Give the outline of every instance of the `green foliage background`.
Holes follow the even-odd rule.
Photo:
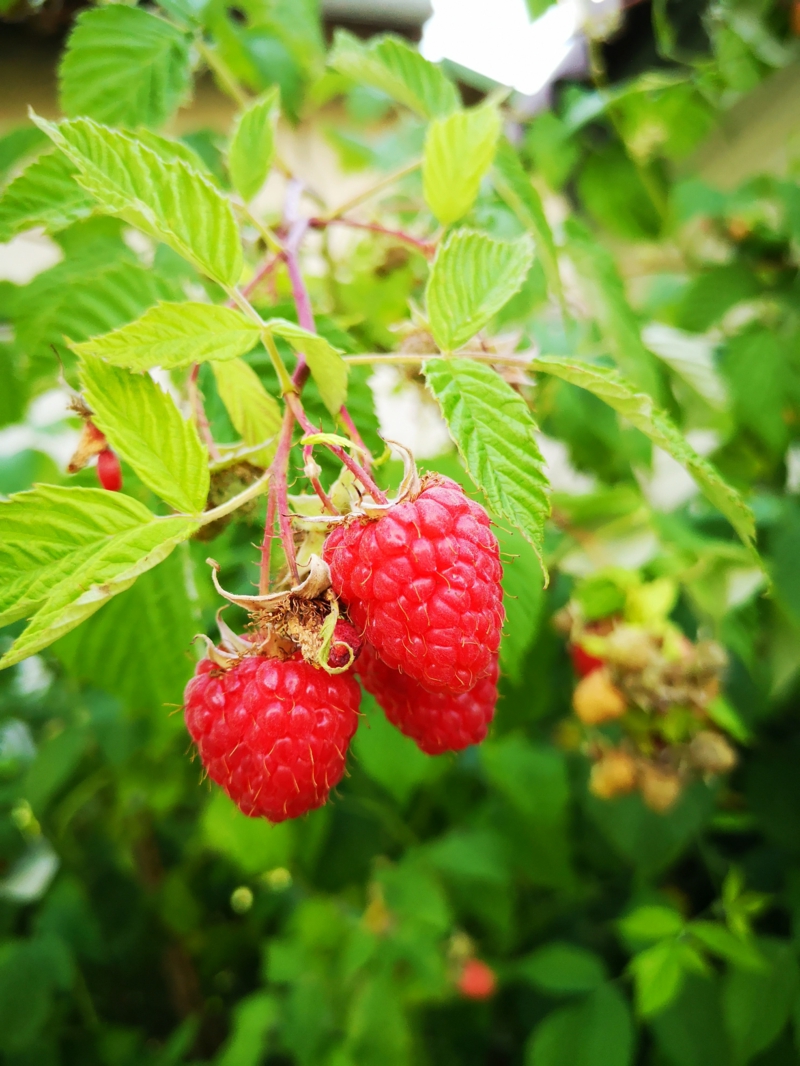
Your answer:
[[[686,159],[740,98],[797,57],[785,3],[726,0],[703,11],[701,42],[688,56],[664,3],[653,3],[655,67],[611,86],[568,85],[549,111],[513,122],[515,148],[502,144],[491,175],[491,118],[458,115],[455,85],[388,42],[364,52],[342,36],[329,66],[314,0],[246,0],[237,18],[219,1],[162,0],[159,10],[113,4],[81,13],[61,67],[62,109],[113,125],[159,130],[191,92],[193,71],[206,63],[229,92],[261,94],[277,83],[288,118],[319,124],[348,168],[388,172],[420,156],[429,119],[437,130],[425,167],[388,192],[376,220],[429,236],[454,221],[502,241],[530,235],[537,250],[516,296],[469,309],[497,332],[520,330],[519,347],[618,369],[710,447],[710,459],[751,505],[772,589],[720,513],[698,495],[665,512],[643,492],[655,460],[635,412],[545,371],[522,389],[540,424],[593,486],[579,497],[556,491],[543,549],[553,580],[544,592],[534,551],[497,504],[508,595],[501,703],[491,740],[456,757],[430,759],[390,728],[368,697],[343,783],[327,808],[277,828],[243,818],[191,759],[179,702],[194,663],[193,634],[213,630],[217,603],[204,561],[211,550],[230,589],[250,590],[262,509],[207,544],[191,541],[43,653],[0,675],[0,1058],[11,1066],[151,1066],[210,1061],[222,1066],[373,1066],[502,1064],[532,1066],[785,1066],[799,1062],[800,762],[800,508],[796,499],[800,402],[800,168],[725,192],[700,182]],[[576,576],[606,563],[639,568],[645,577],[671,576],[682,590],[673,617],[690,637],[713,634],[729,648],[726,694],[738,717],[742,762],[728,781],[694,784],[668,815],[650,813],[636,796],[603,803],[587,793],[587,762],[562,727],[575,678],[550,617],[568,600]],[[41,156],[22,206],[12,180],[46,143],[29,125],[0,139],[0,240],[41,222],[62,249],[62,261],[23,287],[0,282],[1,424],[14,425],[57,379],[51,351],[131,322],[158,300],[182,300],[198,284],[218,303],[222,292],[161,242],[148,262],[126,243],[123,221],[96,214],[61,156]],[[330,270],[310,280],[320,332],[345,352],[393,350],[396,326],[425,295],[426,259],[369,233],[341,260],[322,239]],[[36,442],[2,461],[0,493],[69,481]],[[497,996],[479,1004],[458,997],[452,963],[466,937],[499,976]],[[201,132],[171,144],[189,164],[227,184],[222,138]],[[444,407],[456,427],[462,400],[488,395],[479,363],[435,361],[428,375],[463,375]],[[258,444],[266,432],[232,424],[207,365],[200,375],[217,438]],[[368,444],[378,445],[367,369],[352,368],[348,401]],[[447,145],[469,150],[478,180],[462,205],[447,199],[455,160]],[[454,294],[430,284],[426,306],[443,349],[463,343],[444,320]],[[295,317],[282,275],[258,307],[272,317]],[[125,491],[152,509],[164,509],[127,464]],[[276,386],[264,349],[240,349],[268,389]],[[248,172],[246,151],[230,171],[247,195],[266,175]],[[514,480],[501,437],[481,460]],[[429,464],[470,484],[454,451]],[[524,531],[536,542],[543,524],[537,511]],[[529,500],[541,490],[532,450]],[[244,226],[254,260],[261,236]],[[275,94],[263,98],[264,122],[275,108]],[[312,382],[308,407],[324,415]],[[68,483],[93,486],[92,470]]]

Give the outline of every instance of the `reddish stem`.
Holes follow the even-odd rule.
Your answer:
[[[325,508],[331,514],[338,515],[339,512],[328,495],[325,491],[317,475],[311,472],[313,462],[313,445],[305,445],[303,449],[304,462],[306,475],[311,483],[315,492]]]
[[[346,429],[349,437],[357,446],[363,450],[364,460],[366,467],[370,469],[372,456],[369,450],[366,446],[346,407],[342,406],[339,412],[339,417]]]
[[[242,289],[243,295],[248,298],[267,277],[271,275],[274,270],[279,264],[285,260],[285,254],[282,252],[275,254],[272,258],[268,258],[265,262],[248,283]],[[231,306],[234,305],[232,301],[228,301]]]
[[[309,224],[312,228],[319,229],[332,225],[343,225],[353,228],[369,231],[389,237],[413,247],[427,257],[432,257],[436,251],[436,245],[431,242],[416,237],[404,231],[385,227],[377,223],[362,222],[342,217],[337,217],[328,219],[315,217],[309,220]]]
[[[331,452],[362,484],[369,494],[377,503],[387,504],[387,497],[377,485],[371,475],[346,452],[340,447],[329,443],[324,444]],[[320,432],[309,420],[296,393],[289,393],[285,398],[287,404],[305,433],[312,434]]]
[[[291,406],[287,404],[280,433],[277,450],[270,467],[270,473],[267,515],[261,551],[261,561],[259,590],[261,594],[267,594],[269,587],[270,551],[276,513],[277,512],[280,537],[295,585],[299,580],[293,534],[291,527],[288,506],[288,489],[287,474],[289,455],[292,444],[294,416]]]
[[[201,436],[206,446],[212,461],[219,461],[220,455],[212,434],[210,426],[205,410],[202,395],[200,391],[198,381],[200,366],[196,362],[192,367],[189,375],[188,388],[191,407]]]

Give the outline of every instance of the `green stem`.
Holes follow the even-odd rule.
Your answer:
[[[319,221],[328,222],[338,218],[378,193],[419,168],[423,162],[419,159],[393,172],[370,187],[352,198],[337,208],[320,217]]]
[[[239,85],[233,73],[214,47],[199,38],[195,43],[199,53],[216,78],[221,89],[241,108],[247,107],[250,102],[249,98]]]
[[[266,490],[270,476],[269,468],[255,481],[241,492],[227,501],[212,509],[204,512],[199,516],[185,516],[197,519],[201,525],[206,525],[230,514]]]
[[[262,340],[266,348],[278,378],[281,390],[281,395],[285,397],[289,393],[295,393],[298,391],[281,357],[274,340],[269,330],[265,329],[262,333]]]

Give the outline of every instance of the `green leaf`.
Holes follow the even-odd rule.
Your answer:
[[[679,995],[651,1021],[658,1045],[672,1066],[731,1066],[733,1058],[722,1016],[719,983],[714,974],[701,977],[689,975]]]
[[[633,1029],[628,1004],[617,989],[610,983],[599,987],[577,1006],[570,1006],[549,1014],[534,1032],[528,1044],[524,1066],[630,1066],[633,1055]]]
[[[637,941],[660,940],[666,937],[674,936],[682,931],[684,923],[680,914],[671,908],[654,905],[647,905],[636,909],[618,922],[618,926],[624,937],[630,940]]]
[[[662,941],[634,956],[629,965],[635,984],[637,1012],[643,1017],[650,1017],[666,1007],[678,994],[683,983],[685,974],[686,950],[692,950],[672,938]]]
[[[123,458],[129,462],[143,482],[164,500],[179,510],[194,514],[202,512],[207,500],[209,488],[208,455],[193,423],[184,419],[172,398],[147,374],[139,375],[111,366],[91,357],[84,357],[80,371],[84,394],[93,413],[93,421]]]
[[[54,124],[33,115],[35,121],[80,171],[77,179],[107,213],[118,215],[144,232],[164,242],[225,288],[235,285],[242,271],[242,253],[238,231],[230,202],[211,181],[180,158],[167,161],[154,151],[127,134],[101,126],[89,119],[67,120]]]
[[[480,749],[480,757],[487,779],[497,793],[503,797],[510,812],[517,814],[525,849],[531,853],[520,858],[526,876],[532,883],[556,888],[570,884],[572,879],[567,814],[569,787],[564,756],[552,747],[534,745],[520,735],[512,734],[495,741],[484,742]]]
[[[86,263],[67,260],[39,275],[19,292],[12,314],[17,340],[29,357],[51,365],[54,360],[51,345],[62,346],[65,336],[79,342],[94,334],[102,333],[134,318],[159,299],[175,295],[175,287],[149,269],[125,258],[111,263]]]
[[[285,866],[291,861],[294,826],[289,822],[272,825],[264,819],[252,819],[245,816],[221,790],[215,789],[202,815],[200,825],[204,844],[210,849],[226,857],[247,874],[256,874],[277,866]]]
[[[180,548],[155,570],[143,574],[132,587],[114,599],[95,615],[55,644],[53,650],[74,678],[119,698],[129,707],[139,709],[180,704],[183,690],[193,671],[194,657],[188,650],[198,626],[187,581],[185,561]]]
[[[280,108],[280,90],[275,86],[245,109],[237,119],[232,136],[228,156],[228,165],[233,184],[245,201],[249,201],[263,186],[272,163],[275,149],[275,130]]]
[[[438,221],[445,226],[463,217],[472,207],[477,197],[481,181],[491,166],[501,129],[500,114],[494,105],[486,104],[471,110],[458,110],[444,118],[434,120],[429,126],[426,138],[422,172],[425,199]]]
[[[329,412],[336,418],[347,397],[348,366],[342,359],[340,350],[319,334],[311,332],[288,320],[276,318],[266,321],[267,329],[286,340],[297,352],[304,355],[323,401]]]
[[[111,538],[138,528],[152,519],[151,513],[142,505],[125,495],[97,489],[39,485],[34,490],[17,494],[0,503],[0,625],[5,625],[33,613],[46,599],[50,589],[105,547]]]
[[[142,372],[156,366],[172,369],[212,360],[232,360],[250,351],[259,340],[260,327],[249,321],[240,311],[222,306],[195,302],[176,303],[164,302],[151,308],[139,319],[111,332],[71,346],[78,355],[96,357],[112,365]]]
[[[768,969],[762,973],[735,968],[729,971],[723,983],[723,1012],[726,1026],[733,1046],[736,1064],[745,1063],[773,1043],[787,1022],[799,985],[798,966],[792,943],[773,939],[763,939],[758,942],[769,963]]]
[[[522,286],[533,261],[533,246],[527,237],[512,241],[499,241],[472,230],[462,229],[453,232],[439,248],[431,270],[426,292],[426,298],[431,331],[441,351],[450,352],[459,348],[479,332]]]
[[[540,580],[540,566],[535,552],[519,532],[498,526],[495,531],[504,561],[503,583],[505,618],[500,654],[501,672],[516,683],[521,682],[529,650],[539,630],[545,599]]]
[[[554,941],[543,946],[519,963],[517,969],[518,974],[544,991],[556,995],[590,992],[602,985],[607,976],[604,962],[593,952],[569,943]]]
[[[242,998],[236,1004],[233,1011],[231,1032],[214,1059],[216,1066],[259,1066],[266,1050],[269,1031],[278,1022],[280,1015],[279,1001],[267,992],[259,991]]]
[[[746,970],[763,971],[768,968],[766,961],[753,942],[741,939],[733,934],[724,926],[717,922],[697,920],[689,923],[687,929],[708,950],[738,967]]]
[[[10,130],[0,138],[0,182],[5,181],[10,172],[16,169],[24,162],[34,156],[38,155],[47,145],[47,137],[33,125],[24,125]]]
[[[571,218],[567,227],[569,240],[568,251],[587,290],[603,339],[615,361],[626,376],[653,396],[659,396],[661,388],[655,357],[644,347],[640,333],[640,325],[629,305],[622,281],[611,253],[596,241],[583,225]]]
[[[92,489],[39,486],[32,491],[19,494],[0,504],[0,574],[3,578],[0,621],[4,624],[38,610],[29,626],[0,661],[0,668],[10,666],[41,650],[95,612],[113,596],[129,587],[138,576],[165,558],[179,542],[193,534],[198,524],[184,517],[156,518],[144,506],[121,494]]]
[[[75,22],[59,72],[62,109],[69,116],[83,115],[109,124],[127,126],[161,126],[187,98],[191,86],[189,38],[172,24],[141,8],[115,3],[81,12]]]
[[[230,361],[213,363],[213,369],[218,391],[236,431],[240,433],[245,444],[250,447],[269,441],[277,436],[281,423],[281,411],[278,403],[266,390],[255,371],[242,358]],[[270,444],[252,458],[254,462],[266,466],[274,453],[276,445]]]
[[[638,391],[610,368],[583,362],[552,357],[537,357],[532,361],[531,368],[557,377],[587,390],[602,399],[653,442],[685,466],[708,498],[729,520],[745,544],[752,548],[755,537],[755,525],[753,514],[737,492],[725,482],[713,466],[695,452],[670,420],[655,404],[650,395]]]
[[[543,568],[542,549],[545,521],[550,511],[546,477],[543,472],[543,461],[535,437],[536,425],[523,399],[490,366],[463,359],[430,359],[423,366],[428,386],[439,403],[450,433],[474,482],[484,493],[491,509],[498,518],[503,517],[511,521],[531,543]]]
[[[415,111],[424,118],[434,118],[444,116],[456,110],[459,104],[457,92],[440,68],[429,62],[400,38],[389,35],[374,38],[366,45],[345,30],[337,30],[328,62],[337,70],[356,82],[378,89]]]
[[[95,207],[94,199],[74,181],[75,168],[61,152],[51,152],[40,157],[33,162],[7,186],[0,198],[0,242],[6,242],[18,233],[40,226],[50,233],[56,232],[89,215]]]
[[[558,262],[558,255],[552,231],[546,217],[540,197],[525,171],[515,150],[506,140],[502,138],[497,151],[494,169],[494,182],[497,192],[515,214],[519,221],[532,236],[550,289],[563,306],[564,297]]]
[[[361,713],[365,716],[354,739],[352,749],[358,762],[366,773],[389,793],[403,807],[420,785],[441,775],[445,769],[441,761],[426,755],[411,741],[390,724],[372,697],[365,694],[362,700]]]

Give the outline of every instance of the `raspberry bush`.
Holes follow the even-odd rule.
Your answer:
[[[59,67],[59,105],[0,136],[0,254],[11,263],[32,240],[53,262],[24,283],[0,280],[0,494],[0,1060],[10,1065],[474,1066],[782,1066],[796,1062],[800,987],[796,940],[800,647],[798,467],[800,190],[789,135],[779,145],[785,170],[728,187],[744,156],[768,158],[761,134],[788,126],[769,111],[793,82],[795,18],[789,3],[654,4],[641,53],[610,16],[583,14],[591,76],[559,82],[547,107],[463,81],[398,36],[325,35],[315,2],[159,2],[92,6],[74,16]],[[764,111],[756,147],[725,169],[719,131],[736,129],[738,99],[746,116]],[[226,129],[196,129],[190,102],[198,77],[228,100]],[[650,5],[624,5],[626,27],[645,27]]]

